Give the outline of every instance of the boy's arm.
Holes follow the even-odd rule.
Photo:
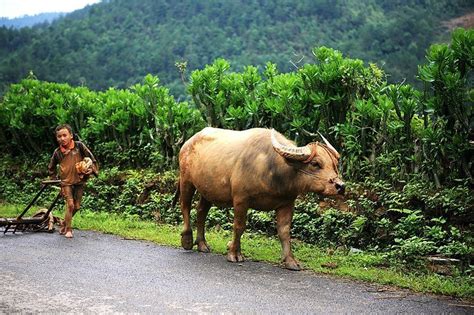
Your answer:
[[[57,167],[58,161],[57,152],[55,151],[52,156],[48,165],[48,170],[50,178],[51,179],[56,179],[58,178],[57,173]]]

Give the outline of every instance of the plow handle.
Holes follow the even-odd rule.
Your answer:
[[[61,180],[44,180],[40,183],[43,185],[57,185],[61,183]]]

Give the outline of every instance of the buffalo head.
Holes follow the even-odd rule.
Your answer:
[[[274,150],[280,155],[289,161],[295,162],[294,166],[301,175],[301,180],[307,191],[310,191],[329,196],[329,195],[344,194],[345,190],[345,183],[340,179],[338,169],[338,162],[340,155],[332,145],[321,135],[322,138],[325,143],[313,142],[301,147],[297,147],[289,143],[273,129],[271,131],[271,139]],[[277,137],[281,137],[282,141],[278,141]]]

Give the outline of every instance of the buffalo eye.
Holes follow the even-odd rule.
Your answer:
[[[313,166],[315,168],[320,169],[321,168],[319,163],[315,161],[311,161],[313,162],[310,162],[311,166]]]

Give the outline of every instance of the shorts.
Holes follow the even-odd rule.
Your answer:
[[[61,187],[61,191],[64,198],[64,199],[68,200],[70,199],[74,200],[75,203],[79,203],[80,204],[83,194],[84,188],[84,184],[78,184],[76,185],[66,185]]]

